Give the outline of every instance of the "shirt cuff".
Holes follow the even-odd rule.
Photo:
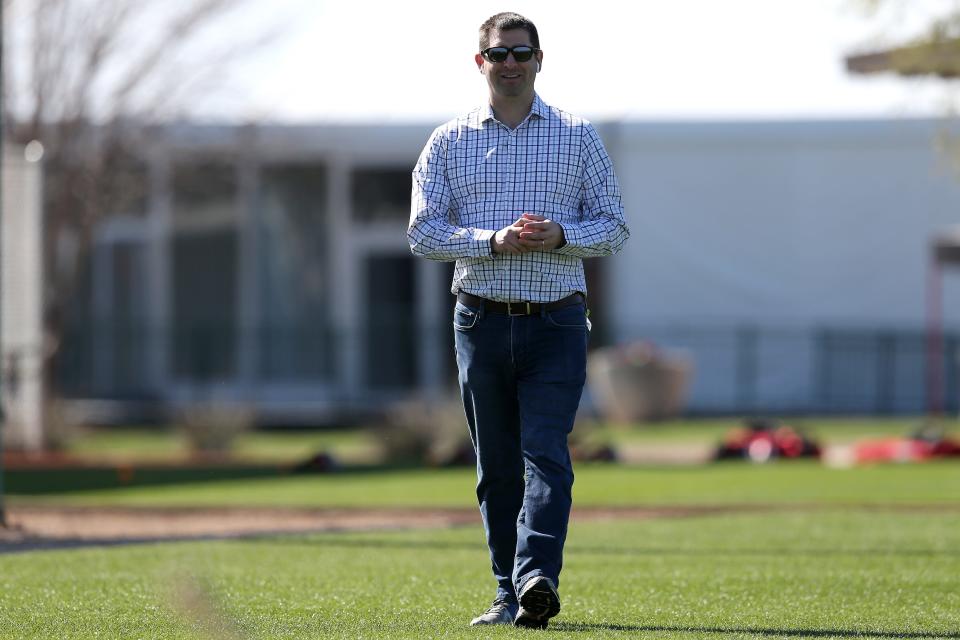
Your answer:
[[[582,241],[582,234],[580,230],[577,226],[569,224],[561,224],[565,243],[561,246],[555,249],[554,252],[571,255],[579,255],[578,249],[581,245]]]
[[[491,238],[495,235],[495,231],[489,230],[475,229],[473,235],[475,242],[474,246],[476,249],[475,257],[483,257],[490,258],[495,257],[491,243]]]

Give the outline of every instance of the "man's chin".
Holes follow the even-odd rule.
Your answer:
[[[498,93],[505,97],[518,97],[524,95],[527,89],[526,85],[506,85],[508,86],[500,85]]]

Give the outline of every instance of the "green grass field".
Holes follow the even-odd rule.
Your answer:
[[[379,455],[377,437],[370,429],[332,430],[279,431],[257,431],[244,434],[237,440],[234,455],[241,459],[278,462],[289,462],[304,459],[319,451],[328,451],[347,463],[375,461]],[[664,444],[685,444],[700,446],[717,443],[729,429],[741,425],[741,420],[732,418],[677,420],[641,425],[608,425],[587,421],[579,423],[574,433],[592,442],[609,443],[615,446],[636,446]],[[75,455],[117,459],[134,458],[141,460],[168,460],[181,458],[189,454],[187,441],[183,434],[173,429],[126,427],[122,428],[89,429],[79,434],[69,445],[68,452]],[[826,444],[846,444],[862,438],[881,437],[907,434],[921,422],[919,418],[814,418],[783,421],[799,428]],[[951,419],[939,421],[943,428],[952,433],[960,433],[960,422]]]
[[[583,506],[786,504],[956,504],[960,495],[960,465],[950,461],[911,465],[884,465],[837,470],[806,461],[785,461],[764,466],[733,462],[691,467],[630,467],[598,463],[576,465],[575,505]],[[34,496],[10,496],[10,503],[173,507],[230,505],[235,506],[363,507],[472,507],[476,503],[472,493],[476,475],[472,468],[363,471],[135,487]]]
[[[960,466],[955,461],[831,469],[814,462],[780,461],[766,466],[735,462],[697,466],[625,466],[595,463],[576,466],[575,507],[693,505],[721,507],[716,513],[647,519],[573,520],[561,586],[563,610],[547,632],[511,629],[470,629],[466,623],[488,605],[494,590],[481,528],[272,536],[244,539],[36,551],[0,555],[0,638],[475,638],[479,637],[656,638],[960,638]],[[474,470],[462,469],[361,469],[321,475],[294,475],[8,496],[8,505],[45,504],[173,507],[284,506],[355,508],[473,507]],[[279,458],[323,442],[330,446],[358,446],[354,434],[261,434]],[[865,422],[829,431],[841,438],[900,433],[907,425]],[[679,440],[701,442],[718,437],[730,423],[691,424]],[[612,437],[643,443],[669,441],[668,433],[655,428],[639,433],[610,429]],[[143,451],[143,441],[134,437],[118,448],[117,433],[107,433],[94,451]]]
[[[337,534],[0,555],[0,638],[466,638],[489,637],[652,638],[960,638],[959,513],[906,513],[844,509],[809,514],[774,513],[572,524],[562,582],[563,611],[546,633],[508,628],[476,630],[466,627],[470,617],[485,608],[493,592],[481,531],[472,528],[419,532]]]

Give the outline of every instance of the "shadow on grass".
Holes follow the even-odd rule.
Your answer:
[[[232,463],[215,464],[186,461],[181,464],[169,465],[147,463],[134,465],[122,463],[94,466],[44,467],[11,469],[3,468],[5,492],[10,495],[39,496],[89,491],[119,490],[137,487],[151,487],[212,482],[265,479],[317,475],[363,475],[423,468],[412,464],[361,465],[337,468],[333,470],[313,470],[292,464],[254,464]]]
[[[823,548],[779,548],[763,549],[753,548],[705,549],[701,548],[691,549],[662,547],[630,548],[567,545],[565,553],[611,556],[677,556],[700,557],[731,556],[754,557],[786,557],[803,556],[826,557],[865,557],[888,556],[913,557],[960,557],[960,549],[941,549],[869,548],[847,549]],[[247,540],[253,542],[265,542],[273,544],[298,544],[347,548],[433,550],[441,549],[474,551],[483,549],[482,545],[469,543],[425,540],[350,539],[326,536],[343,535],[338,533],[309,535],[295,534],[281,538],[267,537],[256,537]]]
[[[135,467],[120,464],[112,466],[84,468],[5,470],[6,492],[11,495],[37,496],[99,490],[108,490],[138,487],[254,479],[279,476],[285,473],[279,466],[237,466],[217,468],[212,466],[178,467]]]
[[[716,634],[751,634],[765,636],[811,637],[872,638],[937,639],[960,639],[960,633],[954,632],[946,633],[856,630],[846,629],[783,629],[744,627],[728,627],[648,625],[559,622],[550,626],[551,630],[567,632],[594,632],[598,631],[645,632],[649,633],[658,632],[707,633]]]

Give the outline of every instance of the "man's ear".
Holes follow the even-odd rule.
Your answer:
[[[480,72],[483,73],[483,64],[484,60],[481,54],[477,53],[476,55],[475,53],[475,62]]]

